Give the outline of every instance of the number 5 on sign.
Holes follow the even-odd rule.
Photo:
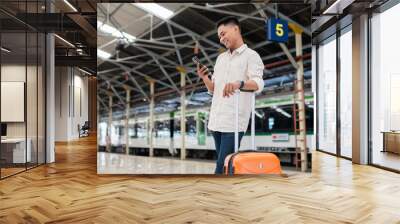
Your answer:
[[[288,40],[288,22],[284,20],[275,18],[271,18],[267,20],[265,26],[267,36],[267,40],[277,42],[287,42]]]
[[[276,24],[276,35],[280,37],[282,37],[284,34],[283,28],[283,24]]]

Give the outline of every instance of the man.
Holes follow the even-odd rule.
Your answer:
[[[262,60],[257,52],[247,47],[242,38],[239,21],[234,17],[227,17],[217,23],[218,36],[220,41],[228,50],[218,56],[214,69],[214,73],[211,80],[208,76],[208,68],[197,66],[197,72],[205,84],[209,92],[213,93],[212,102],[208,127],[212,132],[214,138],[217,156],[215,174],[223,174],[224,161],[226,156],[234,152],[235,111],[235,103],[233,95],[237,89],[252,90],[258,93],[262,91],[264,86],[263,78],[263,72],[264,66]],[[239,145],[244,133],[247,129],[251,111],[251,98],[253,93],[241,92],[239,104]]]

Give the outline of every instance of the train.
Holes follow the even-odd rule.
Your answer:
[[[293,95],[285,95],[278,97],[266,97],[256,100],[255,125],[256,136],[255,137],[255,143],[257,150],[282,151],[293,151],[296,146],[294,133],[293,108]],[[210,131],[207,127],[209,111],[209,106],[197,108],[187,109],[185,116],[186,133],[185,136],[185,147],[187,151],[187,156],[196,159],[215,159],[215,148],[213,138]],[[155,151],[155,156],[179,156],[181,146],[180,119],[181,115],[179,110],[170,112],[161,113],[154,115],[153,147]],[[129,119],[128,129],[130,154],[141,155],[148,155],[148,148],[150,147],[149,116],[144,115]],[[99,151],[105,151],[107,142],[110,141],[112,152],[125,153],[125,119],[117,120],[112,121],[110,137],[107,136],[107,117],[99,122],[98,141]],[[306,128],[307,148],[313,148],[312,137],[314,133],[313,127],[314,113],[314,96],[309,94],[305,96]],[[250,139],[250,121],[248,130],[242,140],[240,150],[246,149],[250,149],[251,144]]]

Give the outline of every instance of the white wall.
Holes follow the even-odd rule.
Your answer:
[[[55,124],[56,126],[55,141],[67,141],[79,138],[78,128],[78,124],[82,126],[88,119],[88,78],[77,69],[70,67],[56,67],[56,78],[55,109]]]
[[[6,122],[7,126],[7,137],[12,138],[25,138],[26,135],[29,142],[32,154],[32,161],[36,163],[36,158],[39,158],[39,163],[44,163],[44,133],[45,135],[44,128],[45,123],[44,118],[44,88],[43,77],[44,75],[40,66],[32,65],[25,66],[25,64],[13,64],[3,64],[1,67],[1,82],[24,82],[26,85],[26,108],[24,104],[20,110],[24,115],[26,111],[26,120],[19,122]],[[12,108],[8,107],[2,107],[1,110],[7,113],[13,113]],[[24,90],[20,90],[22,95],[24,94]],[[2,98],[7,97],[7,95],[2,95]],[[37,152],[40,155],[37,157]]]
[[[12,64],[8,64],[10,65],[2,65],[1,68],[1,81],[8,82],[12,82],[16,81],[21,82],[26,82],[25,78],[26,74],[26,68],[28,72],[28,74],[30,74],[34,71],[36,75],[36,68],[32,66],[30,66],[26,67],[24,63],[24,65]],[[7,136],[10,137],[25,137],[25,123],[27,122],[7,122]],[[28,102],[29,102],[33,101],[29,98],[32,98],[32,96],[36,97],[36,90],[35,88],[34,93],[27,93],[28,99],[29,97]],[[30,113],[29,115],[28,113],[28,119],[29,121],[33,120]],[[3,110],[7,110],[7,108],[0,108]]]
[[[81,73],[78,74],[80,75],[76,75],[77,70],[75,70],[74,81],[74,93],[75,95],[73,96],[75,100],[74,102],[75,104],[73,109],[75,110],[74,118],[72,121],[72,125],[73,129],[72,130],[73,136],[78,136],[79,133],[77,128],[78,124],[83,125],[85,121],[88,121],[88,80],[87,76],[84,77],[79,74],[83,74]]]
[[[55,127],[55,141],[67,141],[68,137],[68,126],[67,124],[69,115],[68,110],[68,102],[69,98],[68,93],[69,84],[68,67],[56,67],[55,70]]]
[[[25,69],[26,69],[25,65],[20,65],[14,64],[16,65],[2,65],[1,68],[1,81],[18,81],[25,82],[25,76],[26,72]],[[25,137],[25,123],[23,122],[10,122],[12,123],[7,123],[7,137]],[[1,108],[2,110],[6,110],[8,108]]]
[[[1,68],[1,81],[4,82],[12,82],[16,81],[21,82],[25,82],[26,68],[24,63],[24,65],[12,64],[14,65],[9,64],[11,65],[2,65]],[[10,137],[25,137],[25,123],[23,122],[7,122],[7,136]],[[7,108],[1,108],[1,110],[7,110]],[[30,69],[28,66],[28,70]]]

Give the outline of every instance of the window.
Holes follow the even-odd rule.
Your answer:
[[[44,33],[27,26],[4,13],[0,12],[0,22],[2,23],[0,31],[0,79],[1,85],[0,110],[2,115],[1,124],[5,128],[2,134],[2,144],[0,144],[0,179],[45,163],[46,154],[45,147],[45,64],[46,55],[45,48],[46,41]],[[8,6],[13,9],[20,16],[24,16],[25,13],[42,13],[41,5],[43,5],[44,1],[27,2],[25,1],[11,1],[5,2],[1,1],[0,6]],[[15,110],[10,110],[4,97],[13,95],[14,102],[7,102],[13,104]]]
[[[372,147],[372,164],[379,165],[393,169],[400,170],[400,158],[399,154],[392,153],[388,151],[382,152],[386,150],[383,132],[400,131],[400,106],[398,97],[400,96],[400,69],[398,57],[398,52],[400,52],[400,46],[398,42],[400,38],[400,34],[396,28],[399,20],[400,22],[400,4],[399,4],[379,14],[374,15],[371,20],[371,103],[371,119],[372,123],[371,127]]]
[[[352,93],[352,35],[351,26],[343,31],[340,37],[340,154],[345,157],[352,158]]]
[[[318,103],[317,101],[318,109],[318,145],[320,150],[336,154],[336,137],[337,131],[336,118],[336,75],[337,77],[336,68],[336,36],[334,35],[323,43],[319,45],[317,62],[318,64]]]

